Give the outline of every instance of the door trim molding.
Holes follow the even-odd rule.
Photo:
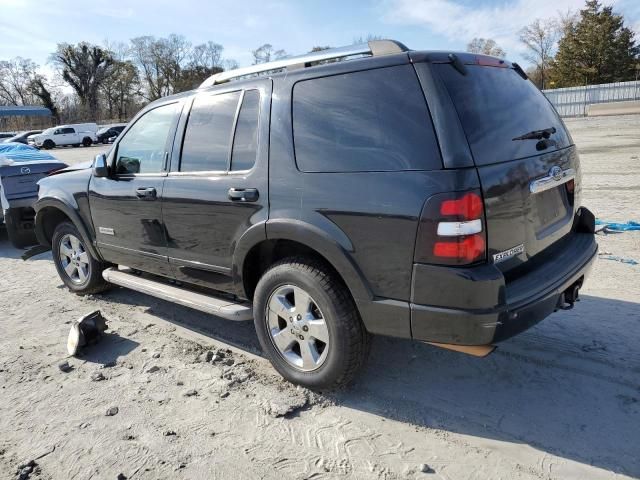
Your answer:
[[[181,264],[190,267],[203,270],[210,271],[227,275],[231,275],[232,268],[208,264],[201,262],[182,259],[175,257],[168,257],[171,264]]]

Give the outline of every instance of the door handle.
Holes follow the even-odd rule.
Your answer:
[[[253,188],[244,189],[240,188],[230,188],[228,191],[228,196],[230,200],[234,201],[249,202],[253,202],[257,201],[259,197],[259,193],[257,189]]]
[[[151,187],[142,187],[136,189],[136,196],[141,199],[154,200],[156,199],[157,193],[155,188]]]

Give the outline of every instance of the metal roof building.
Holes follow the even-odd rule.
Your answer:
[[[28,116],[41,116],[48,117],[52,115],[51,111],[47,108],[39,106],[0,106],[0,117]]]

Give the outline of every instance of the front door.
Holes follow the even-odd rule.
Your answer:
[[[252,226],[266,221],[268,216],[268,144],[271,86],[271,80],[258,80],[250,84],[243,83],[242,90],[230,84],[227,88],[198,94],[194,99],[188,116],[184,115],[176,137],[174,150],[170,172],[165,181],[163,197],[163,218],[167,233],[169,260],[173,267],[175,277],[180,280],[221,290],[232,291],[230,275],[234,250],[238,239]]]
[[[162,220],[161,200],[169,155],[181,104],[175,101],[149,110],[136,120],[109,153],[110,176],[101,178],[92,177],[89,190],[90,209],[98,247],[104,259],[113,263],[164,275],[171,275],[171,270],[168,264],[165,229]]]

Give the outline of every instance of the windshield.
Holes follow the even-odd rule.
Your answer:
[[[46,134],[53,134],[53,133],[55,129],[55,127],[54,127],[46,129],[41,133]]]
[[[435,64],[435,69],[443,80],[452,99],[467,137],[476,165],[484,165],[517,159],[554,151],[571,145],[571,140],[565,129],[564,125],[550,103],[531,81],[523,79],[514,69],[473,65],[465,65],[467,73],[463,75],[449,64]]]
[[[112,128],[110,127],[103,127],[96,132],[98,135],[103,134],[110,130]]]

